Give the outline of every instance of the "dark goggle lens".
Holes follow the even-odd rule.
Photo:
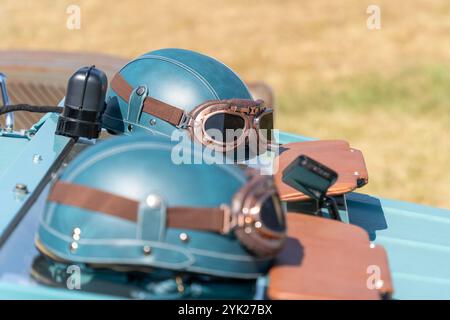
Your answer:
[[[261,206],[260,215],[263,225],[268,229],[272,231],[281,232],[286,230],[285,216],[282,208],[280,198],[276,195],[272,195],[265,200]]]
[[[261,115],[259,121],[259,128],[264,137],[269,141],[272,140],[273,121],[273,114],[272,112],[268,112]]]
[[[204,127],[207,133],[210,137],[223,142],[232,142],[237,139],[243,134],[243,130],[245,127],[245,120],[241,116],[227,113],[218,113],[213,115],[206,119]],[[217,137],[220,133],[221,135],[220,139]],[[227,134],[230,136],[227,138]]]

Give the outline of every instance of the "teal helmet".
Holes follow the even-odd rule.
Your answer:
[[[107,140],[87,149],[69,164],[52,186],[37,236],[37,246],[43,253],[57,261],[82,263],[111,267],[124,266],[131,269],[152,268],[230,278],[253,279],[266,272],[275,254],[280,250],[285,238],[285,218],[272,177],[258,175],[233,164],[189,164],[174,160],[175,143],[166,138],[149,135],[139,135],[131,137],[120,137]],[[182,151],[193,156],[198,150],[189,144]]]
[[[151,97],[189,112],[197,106],[209,100],[236,99],[252,99],[251,95],[247,87],[234,71],[219,61],[208,56],[188,50],[180,49],[162,49],[147,53],[133,60],[127,64],[119,71],[119,75],[134,89],[141,87],[146,91],[143,95]],[[103,117],[103,126],[111,132],[127,134],[144,131],[170,136],[175,128],[173,124],[146,113],[140,114],[140,102],[137,94],[130,97],[126,100],[113,88],[109,88],[106,99],[107,107]]]
[[[244,155],[238,158],[250,158],[265,151],[268,140],[272,140],[273,117],[272,110],[266,107],[262,100],[253,100],[248,88],[235,72],[219,61],[203,54],[181,49],[163,49],[144,54],[125,65],[112,79],[106,98],[107,105],[103,118],[103,126],[111,133],[128,135],[141,132],[149,132],[174,138],[173,133],[188,134],[192,140],[222,152],[234,151],[241,145]],[[232,135],[228,137],[230,130]]]

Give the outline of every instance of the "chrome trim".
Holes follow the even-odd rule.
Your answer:
[[[0,73],[0,87],[2,95],[3,105],[4,106],[9,105],[10,103],[9,97],[7,92],[6,81],[6,75],[2,73]],[[13,131],[14,127],[14,114],[11,112],[5,115],[5,127],[6,131],[11,132]]]

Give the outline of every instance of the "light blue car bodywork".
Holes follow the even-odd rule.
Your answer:
[[[35,133],[33,137],[0,135],[0,296],[3,299],[99,299],[113,297],[71,290],[57,289],[42,285],[31,279],[29,275],[30,270],[22,269],[17,266],[30,265],[27,262],[36,251],[33,242],[40,212],[44,204],[46,189],[51,173],[55,171],[73,144],[69,138],[54,135],[56,123],[56,115],[47,115],[43,121],[34,127]],[[387,251],[395,289],[393,299],[450,299],[450,210],[441,209],[398,201],[389,200],[357,193],[347,195],[348,221],[365,229],[373,242],[384,246]],[[280,133],[279,139],[281,143],[310,140],[312,138],[286,133]],[[21,194],[13,191],[17,183],[27,184],[28,194]]]

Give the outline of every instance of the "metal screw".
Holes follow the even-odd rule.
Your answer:
[[[147,256],[151,254],[151,247],[149,246],[144,246],[143,249],[144,255],[145,255]]]
[[[188,242],[189,240],[189,236],[185,233],[180,233],[179,237],[182,242]]]
[[[143,86],[139,86],[136,91],[136,93],[138,96],[142,96],[143,95],[145,91],[145,87]]]
[[[259,221],[258,220],[255,224],[256,229],[257,228],[261,228],[262,227],[262,223]]]
[[[149,207],[153,209],[159,208],[161,205],[161,200],[158,196],[151,194],[149,195],[148,195],[146,199],[146,203],[148,206]]]
[[[379,289],[383,287],[384,283],[384,281],[382,280],[377,280],[376,283],[376,285],[375,285],[377,289]]]
[[[33,163],[37,164],[41,162],[43,159],[41,155],[39,154],[34,154],[33,157]]]
[[[156,119],[151,119],[149,122],[151,126],[157,125],[156,124]]]
[[[15,191],[17,193],[24,194],[28,194],[28,189],[26,184],[18,183],[15,186],[14,192]]]

